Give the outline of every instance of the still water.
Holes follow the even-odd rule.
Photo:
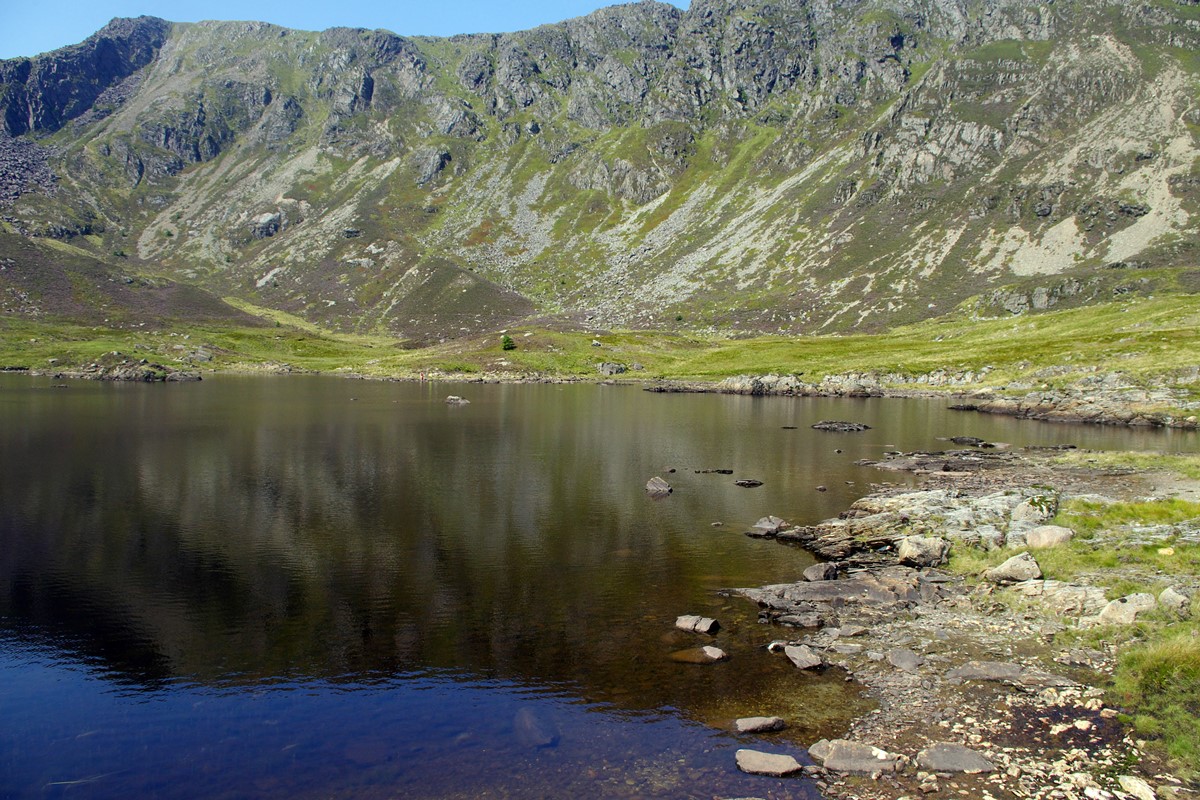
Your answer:
[[[795,580],[812,559],[803,550],[744,537],[741,532],[766,513],[804,524],[835,515],[877,481],[906,479],[853,464],[889,449],[939,448],[938,436],[969,435],[1018,445],[1071,443],[1094,448],[1197,450],[1196,435],[1034,423],[949,412],[941,402],[653,395],[631,387],[396,384],[321,378],[216,377],[195,385],[119,385],[0,376],[0,798],[611,797],[817,797],[806,780],[777,781],[738,774],[732,754],[742,745],[795,754],[868,706],[840,674],[803,674],[761,648],[783,633],[758,624],[751,604],[718,596],[719,588]],[[672,653],[704,642],[672,629],[676,615],[715,615],[725,627],[713,642],[732,655],[728,662],[701,667],[671,660]],[[789,732],[753,738],[730,733],[733,718],[778,713],[793,721]],[[821,418],[866,421],[872,431],[837,435],[808,428]],[[642,487],[654,474],[668,478],[676,491],[656,501]],[[459,408],[441,402],[451,392],[471,400]],[[758,489],[737,487],[739,477],[764,481]]]

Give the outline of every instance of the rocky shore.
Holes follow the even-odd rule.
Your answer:
[[[1114,669],[1118,650],[1114,644],[1081,644],[1078,631],[1131,624],[1148,611],[1186,616],[1200,586],[1196,575],[1182,575],[1158,595],[1132,595],[1111,600],[1097,580],[1045,580],[1037,563],[1039,555],[1070,540],[1073,531],[1048,524],[1062,501],[1083,495],[1097,502],[1138,497],[1150,487],[1140,477],[1059,467],[1041,452],[951,453],[897,454],[877,466],[927,474],[921,490],[883,489],[858,501],[837,518],[812,526],[793,527],[776,518],[764,518],[746,535],[802,545],[827,561],[811,567],[797,583],[728,590],[759,605],[760,621],[778,628],[779,637],[768,649],[802,669],[840,669],[863,686],[879,707],[855,721],[840,739],[809,743],[810,765],[796,765],[828,798],[863,800],[946,797],[1094,800],[1200,797],[1200,787],[1174,777],[1134,736],[1104,689]],[[1013,556],[979,576],[962,576],[942,567],[955,550],[1005,551]],[[739,765],[748,771],[774,763],[739,754]],[[770,756],[770,740],[764,737],[760,751]]]
[[[93,361],[81,365],[57,369],[53,361],[48,369],[29,370],[21,368],[7,370],[60,379],[73,379],[124,382],[181,382],[198,381],[202,379],[199,372],[182,370],[156,363],[143,358],[137,358],[113,351]]]
[[[1191,429],[1198,428],[1200,404],[1179,389],[1142,387],[1134,385],[1118,372],[1092,375],[1060,388],[1029,391],[1023,384],[1000,389],[979,387],[990,373],[986,368],[979,371],[950,372],[942,370],[915,376],[893,373],[851,373],[827,376],[816,382],[806,382],[798,375],[734,376],[714,383],[694,382],[660,382],[646,387],[647,391],[670,393],[719,393],[761,396],[828,397],[951,397],[957,410],[1007,415],[1038,420]]]

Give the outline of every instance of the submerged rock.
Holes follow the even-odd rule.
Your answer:
[[[754,488],[763,485],[762,480],[752,479],[739,479],[734,482],[737,486],[745,488]]]
[[[526,707],[519,710],[514,717],[513,724],[514,733],[519,742],[526,747],[537,749],[553,747],[559,743],[561,736],[558,727],[540,711],[530,707]]]
[[[670,660],[680,663],[703,665],[708,665],[729,659],[728,653],[712,645],[695,648],[691,648],[670,653]]]
[[[736,719],[735,726],[738,733],[754,733],[773,732],[782,730],[786,728],[787,724],[783,718],[776,716],[768,717],[751,717]]]
[[[465,405],[470,404],[470,401],[462,397],[453,395],[450,395],[445,398],[444,402],[449,405]]]
[[[823,420],[812,425],[811,428],[817,430],[839,432],[858,432],[872,429],[871,426],[862,423],[842,421]]]

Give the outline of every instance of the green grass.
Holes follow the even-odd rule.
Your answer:
[[[1123,705],[1132,709],[1133,727],[1139,736],[1156,741],[1175,768],[1179,777],[1189,781],[1200,778],[1200,695],[1200,625],[1193,621],[1173,626],[1150,641],[1130,647],[1120,658],[1114,678],[1113,695]]]
[[[1085,628],[1064,633],[1060,646],[1074,641],[1091,646],[1118,645],[1118,661],[1109,692],[1109,702],[1126,710],[1137,737],[1150,740],[1150,749],[1167,759],[1176,775],[1186,780],[1200,779],[1200,727],[1195,722],[1200,713],[1200,611],[1195,600],[1188,618],[1181,619],[1160,608],[1141,615],[1134,626]],[[1047,579],[1070,581],[1085,578],[1091,584],[1105,587],[1111,599],[1135,592],[1159,593],[1168,586],[1192,582],[1200,573],[1200,545],[1171,539],[1145,544],[1122,542],[1129,528],[1183,523],[1200,519],[1200,503],[1177,500],[1105,503],[1074,500],[1064,503],[1052,523],[1072,527],[1078,535],[1068,546],[1035,551],[1035,556]],[[953,553],[949,568],[961,574],[976,575],[1014,555],[1014,549],[987,551],[959,547]],[[1014,593],[1002,593],[996,597],[1023,613],[1037,612],[1037,605]],[[1099,454],[1098,462],[1120,462],[1122,454]],[[1198,457],[1177,457],[1187,470],[1195,468]]]
[[[1192,454],[1176,454],[1145,452],[1099,452],[1084,450],[1078,450],[1065,453],[1055,458],[1054,463],[1075,466],[1082,466],[1103,469],[1127,469],[1141,471],[1153,470],[1173,472],[1191,479],[1200,479],[1200,456]]]

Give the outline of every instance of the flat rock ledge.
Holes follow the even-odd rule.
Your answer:
[[[774,754],[748,749],[739,749],[736,753],[736,762],[739,770],[750,774],[774,777],[784,777],[800,773],[804,767],[792,755]]]

